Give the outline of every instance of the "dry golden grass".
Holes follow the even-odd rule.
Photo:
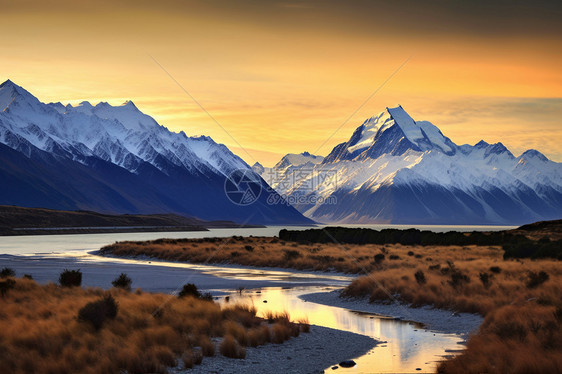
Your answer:
[[[357,278],[342,293],[347,296],[368,296],[371,301],[389,301],[389,294],[397,296],[400,301],[410,303],[414,306],[428,305],[461,312],[474,312],[485,316],[484,322],[477,334],[469,339],[467,349],[463,354],[441,364],[437,370],[444,373],[562,373],[562,267],[559,260],[503,260],[501,250],[487,247],[413,248],[394,246],[386,253],[400,256],[399,260],[381,262],[376,270],[368,276]],[[405,250],[407,259],[402,261]],[[424,255],[416,257],[416,253]],[[415,253],[407,256],[410,251]]]
[[[241,346],[237,339],[231,335],[226,335],[222,341],[220,345],[220,353],[226,357],[233,358],[245,358],[246,354],[245,348]]]
[[[225,240],[213,238],[197,239],[162,239],[140,242],[119,242],[102,248],[101,253],[112,254],[118,256],[147,256],[164,260],[197,263],[209,261],[209,256],[212,252],[211,262],[218,263],[231,263],[261,267],[281,267],[305,270],[334,270],[339,272],[356,273],[378,269],[380,264],[375,259],[376,254],[385,254],[385,259],[381,262],[394,261],[395,266],[404,263],[416,264],[418,259],[408,257],[407,253],[411,248],[398,245],[379,245],[373,244],[340,246],[336,244],[303,244],[281,241],[277,238],[253,237],[233,237]],[[416,253],[425,257],[424,252],[428,249],[424,247],[417,247]],[[400,260],[390,259],[390,255],[400,255]],[[455,247],[439,247],[445,252]],[[471,257],[479,253],[471,253]],[[459,251],[463,247],[456,247]]]
[[[256,316],[254,307],[230,306],[224,309],[214,302],[201,300],[190,297],[178,298],[163,294],[145,293],[139,290],[133,293],[120,289],[105,290],[94,288],[84,289],[79,287],[63,288],[53,284],[42,286],[30,279],[15,279],[15,287],[9,290],[0,301],[0,368],[3,373],[117,373],[125,370],[129,373],[165,373],[167,367],[176,366],[180,357],[186,366],[199,364],[204,356],[214,356],[215,344],[212,339],[226,336],[235,341],[236,357],[244,357],[245,345],[260,345],[270,342],[272,326]],[[117,318],[106,320],[100,330],[95,330],[91,324],[77,320],[78,311],[86,304],[100,299],[110,293],[118,303]],[[288,322],[288,326],[299,329],[299,324]]]

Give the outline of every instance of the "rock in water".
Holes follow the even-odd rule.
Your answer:
[[[340,362],[339,366],[343,367],[344,368],[350,368],[356,365],[356,363],[352,360],[348,360]]]

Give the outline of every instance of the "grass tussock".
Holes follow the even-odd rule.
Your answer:
[[[248,306],[229,306],[223,309],[216,303],[189,295],[180,298],[162,294],[145,293],[139,290],[132,293],[121,288],[113,288],[107,291],[98,288],[64,287],[52,284],[42,286],[27,278],[6,278],[14,284],[1,300],[0,317],[0,366],[3,372],[16,373],[106,373],[127,372],[132,374],[141,373],[167,373],[167,368],[178,364],[178,358],[186,368],[199,364],[204,357],[214,357],[216,347],[214,341],[223,339],[218,348],[226,357],[245,358],[245,346],[256,346],[270,343],[275,335],[274,328],[267,321],[256,316],[256,309]],[[288,315],[275,316],[276,323],[299,329],[299,324],[290,322]]]
[[[246,351],[244,347],[240,345],[236,338],[231,335],[226,335],[223,339],[220,345],[220,352],[223,356],[231,358],[245,358],[246,354]]]

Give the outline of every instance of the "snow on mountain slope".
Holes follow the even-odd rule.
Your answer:
[[[325,222],[362,223],[390,222],[399,223],[516,224],[535,220],[560,218],[562,214],[562,164],[551,161],[537,151],[530,149],[517,158],[501,143],[491,144],[482,141],[473,146],[467,145],[457,146],[430,122],[414,120],[400,107],[390,108],[367,120],[355,130],[349,141],[336,146],[322,163],[305,167],[291,166],[291,175],[276,173],[277,179],[268,179],[269,184],[290,201],[296,201],[294,206],[307,216]],[[326,201],[338,201],[330,205]]]
[[[54,143],[72,154],[74,159],[80,161],[86,156],[94,155],[134,172],[140,161],[144,161],[162,169],[158,162],[159,157],[164,157],[175,165],[193,172],[206,173],[210,170],[226,175],[232,170],[240,168],[249,168],[246,163],[227,149],[224,145],[218,144],[208,137],[187,137],[183,132],[175,133],[158,124],[153,118],[143,113],[130,101],[119,106],[115,106],[102,102],[94,106],[85,101],[76,106],[57,104],[42,104],[32,95],[9,80],[0,85],[0,108],[3,108],[0,125],[3,136],[20,137],[42,150],[51,151]]]
[[[260,174],[265,181],[273,188],[277,191],[284,194],[287,192],[284,187],[292,185],[292,183],[286,183],[286,181],[295,179],[294,172],[295,171],[302,173],[306,170],[312,170],[317,165],[323,162],[324,157],[310,154],[309,152],[305,152],[298,154],[292,154],[290,153],[284,156],[274,167],[270,168],[263,167],[261,164],[253,165],[253,170]]]

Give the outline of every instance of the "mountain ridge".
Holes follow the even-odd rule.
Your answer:
[[[561,218],[562,212],[562,164],[551,161],[537,150],[527,150],[516,158],[501,142],[490,144],[482,140],[474,145],[456,145],[435,126],[428,121],[415,121],[399,106],[394,108],[387,108],[379,114],[364,121],[353,133],[347,142],[336,145],[320,164],[306,170],[294,165],[284,165],[284,169],[291,169],[291,178],[275,168],[270,172],[281,176],[279,180],[267,181],[283,195],[298,201],[294,206],[308,217],[326,223],[479,224],[520,224],[533,221]],[[315,175],[334,174],[336,181],[316,183],[314,189],[304,190],[300,186],[313,186]],[[337,204],[324,204],[330,197],[337,199]]]
[[[0,85],[0,104],[4,107],[0,113],[0,175],[6,182],[0,188],[0,204],[71,210],[91,210],[103,213],[174,213],[197,217],[206,220],[232,220],[240,223],[271,224],[292,223],[305,224],[313,223],[290,206],[267,204],[268,195],[274,194],[262,180],[262,193],[254,204],[243,206],[234,204],[224,192],[225,179],[234,171],[250,169],[248,165],[225,146],[217,143],[208,137],[189,137],[183,132],[172,132],[141,111],[130,101],[120,107],[101,102],[94,106],[87,101],[75,106],[56,103],[44,104],[23,88],[8,80]]]

